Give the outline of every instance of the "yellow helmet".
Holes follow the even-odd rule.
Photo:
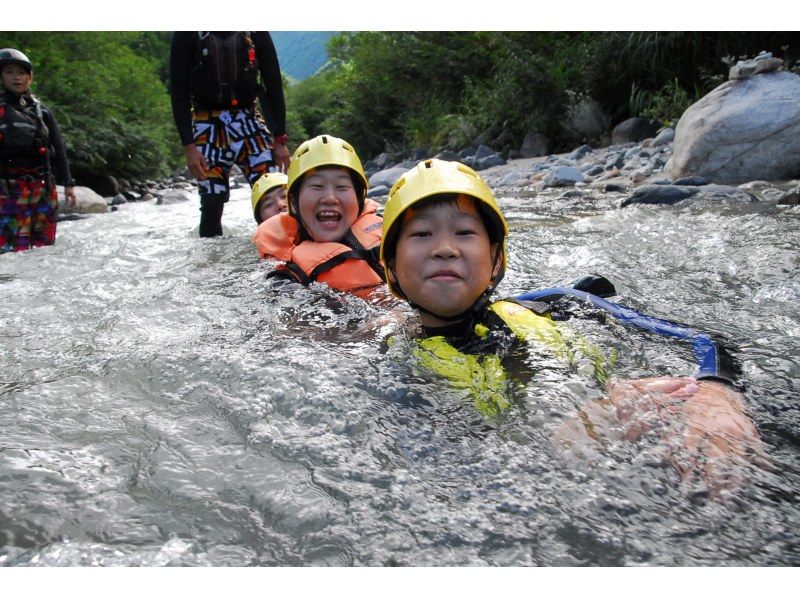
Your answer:
[[[251,200],[254,216],[258,222],[259,218],[257,212],[258,203],[264,195],[277,187],[287,187],[288,178],[286,174],[279,172],[271,172],[263,175],[256,181],[252,188]]]
[[[380,249],[380,260],[385,269],[389,272],[389,267],[386,261],[386,246],[396,243],[397,225],[402,222],[401,215],[412,206],[431,196],[450,193],[467,195],[474,198],[486,209],[481,210],[493,219],[497,234],[502,237],[502,265],[492,284],[492,289],[499,283],[505,273],[507,262],[506,239],[509,231],[507,223],[490,188],[474,170],[461,163],[434,159],[430,159],[422,162],[405,173],[395,183],[389,193],[383,216],[383,231]],[[392,284],[391,280],[387,280],[388,287],[395,296],[405,300],[404,295]]]
[[[289,213],[296,216],[300,213],[297,204],[298,196],[296,187],[302,179],[305,174],[314,169],[329,166],[339,166],[351,170],[355,175],[362,188],[358,198],[359,206],[359,213],[363,208],[368,184],[361,161],[352,146],[344,140],[330,135],[321,135],[304,142],[297,148],[292,157],[288,173]]]

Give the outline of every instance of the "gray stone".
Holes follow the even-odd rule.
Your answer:
[[[669,127],[667,127],[656,135],[657,136],[653,139],[652,146],[654,147],[663,146],[674,141],[675,135],[675,130]]]
[[[177,203],[190,200],[193,196],[193,193],[186,189],[180,188],[166,189],[166,191],[158,196],[157,201],[157,205],[165,205]]]
[[[745,79],[730,81],[722,84],[689,108],[678,122],[671,161],[671,175],[674,179],[697,174],[716,183],[739,183],[757,179],[779,180],[800,176],[800,76],[787,72],[773,72]]]
[[[640,142],[649,137],[654,137],[656,134],[656,128],[651,121],[637,117],[632,117],[615,126],[612,132],[612,142],[614,145],[632,142]]]
[[[594,150],[587,145],[583,145],[575,149],[566,157],[570,160],[579,160],[585,156],[592,153]]]
[[[77,213],[81,214],[104,213],[108,212],[108,201],[88,187],[80,186],[75,186],[76,201],[76,205],[73,207],[68,206],[64,197],[64,188],[61,186],[57,186],[57,190],[59,201],[59,212],[66,214],[70,214]]]
[[[116,195],[111,199],[109,205],[113,206],[125,204],[127,203],[127,200],[124,194],[121,193]]]
[[[749,202],[755,202],[759,199],[748,192],[735,187],[723,185],[711,184],[695,188],[700,192],[695,198],[715,201],[719,200]]]
[[[624,186],[619,184],[611,183],[607,184],[603,187],[603,191],[607,193],[614,192],[624,192],[628,189]]]
[[[783,64],[783,60],[773,57],[771,53],[767,52],[762,52],[752,60],[740,61],[729,70],[729,80],[744,79],[751,76],[763,73],[777,71]]]
[[[597,176],[603,173],[605,168],[601,165],[590,165],[590,168],[585,172],[589,176]]]
[[[475,158],[473,162],[473,168],[477,171],[485,170],[492,167],[506,164],[506,162],[500,155],[495,154],[481,158]]]
[[[580,138],[591,140],[598,140],[602,135],[607,133],[611,123],[611,119],[603,110],[599,103],[591,99],[584,99],[569,110],[568,121],[568,129]]]
[[[551,187],[572,186],[578,182],[584,182],[584,178],[580,170],[574,167],[560,166],[551,170],[543,179],[546,184]]]
[[[443,150],[435,155],[434,158],[447,161],[460,161],[460,156],[456,153],[452,151],[448,150]]]
[[[368,190],[366,197],[370,198],[387,196],[390,190],[390,188],[384,185],[377,185],[379,186],[372,187]]]
[[[708,181],[702,177],[698,176],[691,176],[678,179],[673,181],[673,184],[679,186],[700,186],[707,185]]]
[[[473,145],[475,146],[470,146],[463,149],[458,152],[459,157],[463,160],[469,157],[474,156],[478,149],[478,145]]]
[[[151,201],[154,199],[154,195],[150,192],[146,192],[148,193],[143,194],[140,201]]]
[[[492,156],[498,153],[490,147],[484,145],[480,145],[477,149],[473,157],[476,161],[486,157]]]
[[[528,158],[544,156],[548,154],[549,141],[546,136],[536,131],[530,131],[525,137],[519,151],[522,158]]]
[[[648,181],[648,184],[657,185],[669,185],[674,183],[668,178],[658,178],[656,179],[652,179]]]
[[[632,204],[645,204],[670,205],[687,199],[698,193],[699,189],[695,187],[680,187],[671,185],[667,186],[663,185],[644,185],[634,190],[622,203],[620,207],[625,207]]]
[[[401,166],[396,166],[391,168],[380,171],[372,175],[369,179],[369,188],[377,187],[382,185],[389,188],[409,169]]]
[[[506,186],[517,185],[520,181],[527,182],[527,179],[525,175],[519,171],[511,171],[504,176],[500,181],[500,185]]]
[[[778,205],[796,205],[800,204],[800,185],[787,193],[778,200]]]
[[[584,192],[577,190],[573,189],[564,193],[558,198],[559,200],[570,199],[581,198],[585,196]]]
[[[384,169],[388,167],[393,161],[389,154],[384,152],[375,157],[372,161],[377,165],[379,169]]]
[[[139,201],[141,198],[141,194],[134,191],[124,191],[121,193],[127,201]]]
[[[605,170],[611,170],[615,168],[622,168],[625,163],[624,156],[619,153],[614,153],[609,155],[606,161],[605,166]]]

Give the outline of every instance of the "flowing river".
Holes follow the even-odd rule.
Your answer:
[[[541,360],[540,373],[499,421],[487,422],[455,391],[414,374],[397,344],[387,350],[384,338],[405,328],[384,317],[388,302],[368,303],[318,287],[271,290],[263,279],[270,266],[258,260],[249,238],[254,229],[247,189],[237,189],[225,209],[223,239],[197,238],[198,200],[171,205],[129,204],[112,213],[60,223],[56,246],[0,257],[0,566],[546,565],[800,565],[800,257],[800,211],[773,203],[702,203],[618,208],[619,195],[554,200],[560,193],[500,200],[511,225],[509,271],[499,290],[502,296],[565,283],[591,272],[606,275],[618,288],[614,301],[730,338],[744,367],[747,406],[770,454],[770,468],[746,467],[744,484],[719,501],[698,484],[682,483],[654,438],[612,444],[586,457],[561,455],[552,440],[560,421],[600,392],[584,378]],[[693,374],[691,347],[613,323],[577,318],[569,323],[600,345],[617,349],[619,375]]]

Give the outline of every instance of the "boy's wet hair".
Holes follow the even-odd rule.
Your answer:
[[[484,206],[483,202],[470,195],[455,193],[442,193],[433,195],[422,200],[410,207],[409,210],[420,211],[435,205],[446,203],[460,211],[458,203],[459,198],[463,198],[469,201],[476,209],[489,238],[490,244],[502,243],[504,236],[503,226],[489,209]],[[397,223],[389,232],[384,242],[384,256],[387,263],[394,259],[396,251],[397,240],[403,225],[403,218],[398,218]]]

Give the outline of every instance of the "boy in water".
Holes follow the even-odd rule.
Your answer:
[[[547,351],[574,364],[579,356],[588,357],[598,381],[605,383],[607,398],[583,406],[579,417],[568,424],[558,438],[565,444],[597,440],[612,417],[623,424],[625,438],[633,440],[660,422],[683,422],[681,450],[672,451],[671,461],[685,479],[699,471],[711,488],[730,484],[724,464],[763,450],[755,426],[745,413],[742,396],[721,371],[706,372],[704,379],[663,377],[638,380],[608,380],[609,359],[585,341],[569,342],[569,335],[545,313],[538,313],[516,301],[490,301],[490,296],[504,275],[507,262],[506,250],[507,224],[488,185],[470,168],[455,162],[434,160],[424,161],[401,177],[390,191],[385,210],[381,257],[390,291],[416,309],[423,332],[413,351],[421,367],[447,378],[455,387],[469,390],[478,408],[486,415],[496,415],[509,405],[504,392],[506,377],[503,361],[522,341]]]
[[[251,196],[254,217],[258,225],[273,216],[279,213],[286,212],[287,208],[287,197],[286,192],[288,179],[287,175],[279,172],[273,172],[262,175],[253,186]]]
[[[338,290],[365,296],[384,283],[384,273],[377,256],[381,237],[382,220],[376,213],[378,203],[366,199],[368,184],[361,162],[352,146],[344,140],[328,135],[322,135],[300,144],[292,158],[288,174],[288,211],[261,223],[253,238],[261,257],[274,257],[282,262],[269,276],[292,280],[305,285],[318,280]]]

